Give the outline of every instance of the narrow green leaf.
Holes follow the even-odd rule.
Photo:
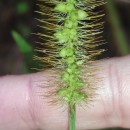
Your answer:
[[[117,10],[115,5],[115,1],[113,0],[108,0],[107,4],[106,5],[109,15],[109,19],[110,18],[113,29],[113,32],[115,33],[113,33],[116,39],[118,44],[117,49],[118,47],[118,53],[119,51],[120,55],[125,55],[130,53],[130,49],[129,44],[124,31],[122,27],[121,21]]]
[[[19,49],[22,53],[26,53],[34,51],[33,50],[33,49],[29,44],[20,34],[15,31],[12,31],[12,36],[16,43],[19,48]]]

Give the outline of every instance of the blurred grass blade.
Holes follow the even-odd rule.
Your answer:
[[[129,44],[126,37],[125,33],[122,27],[121,22],[119,15],[115,6],[115,1],[113,0],[108,0],[106,6],[107,4],[107,9],[109,14],[109,18],[110,18],[114,34],[115,37],[117,41],[118,45],[117,44],[118,51],[120,55],[125,55],[130,53],[130,49]]]
[[[33,50],[33,49],[29,44],[20,34],[15,31],[12,31],[12,34],[13,38],[18,46],[20,51],[23,53],[26,53],[34,51]]]

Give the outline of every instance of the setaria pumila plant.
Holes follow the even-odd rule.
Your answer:
[[[95,61],[97,56],[101,54],[104,50],[99,48],[100,45],[104,44],[104,39],[103,41],[101,36],[102,32],[103,24],[102,20],[101,20],[104,15],[101,10],[99,12],[101,6],[105,4],[105,0],[39,0],[38,6],[40,7],[40,11],[36,11],[42,16],[38,20],[41,24],[39,26],[42,31],[36,34],[40,38],[40,42],[36,42],[43,46],[35,50],[43,54],[40,56],[35,56],[35,58],[50,66],[59,70],[60,78],[60,83],[55,90],[55,94],[58,98],[58,100],[62,100],[68,105],[69,109],[69,130],[76,130],[76,104],[80,104],[83,100],[86,102],[90,100],[93,95],[94,90],[93,89],[95,82],[94,76],[92,76],[95,70],[94,66],[90,66],[90,62]],[[88,73],[85,77],[83,73]],[[52,98],[53,101],[53,96],[51,96]]]

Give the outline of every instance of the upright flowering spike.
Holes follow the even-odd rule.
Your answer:
[[[55,91],[55,95],[59,96],[63,100],[68,104],[70,111],[70,130],[76,130],[75,123],[75,105],[80,102],[88,100],[91,97],[88,92],[84,91],[85,84],[87,83],[88,88],[92,87],[89,82],[96,80],[88,76],[86,82],[82,74],[83,66],[88,66],[87,62],[88,63],[95,60],[95,57],[102,53],[105,50],[96,50],[95,48],[100,45],[103,41],[100,36],[102,28],[103,22],[100,21],[100,18],[104,15],[99,12],[95,12],[94,9],[104,4],[104,0],[39,0],[40,2],[39,6],[41,11],[36,11],[41,14],[42,18],[37,20],[42,24],[40,27],[42,31],[43,28],[45,33],[38,33],[37,35],[43,39],[43,43],[40,44],[45,47],[37,50],[43,53],[45,57],[41,57],[35,56],[35,57],[43,62],[55,67],[60,68],[62,72],[61,75],[61,83]],[[88,73],[91,73],[90,69],[88,69]]]

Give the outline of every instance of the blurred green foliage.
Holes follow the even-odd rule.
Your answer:
[[[111,32],[114,32],[113,35],[115,37],[117,44],[118,53],[121,55],[125,55],[130,53],[130,47],[128,42],[128,38],[127,40],[126,35],[122,27],[121,21],[116,7],[115,5],[115,1],[113,0],[108,0],[106,5],[109,15],[109,19],[110,17],[111,24],[113,28],[112,27],[113,31]]]
[[[21,36],[18,32],[14,31],[12,31],[12,36],[15,41],[16,45],[17,45],[19,50],[24,56],[24,63],[22,68],[21,73],[27,73],[34,72],[37,70],[35,69],[34,71],[34,68],[38,68],[37,69],[39,68],[38,64],[39,65],[37,61],[36,63],[33,59],[34,54],[35,56],[33,49],[33,47]]]
[[[19,50],[23,53],[32,53],[33,51],[33,49],[31,45],[29,45],[29,44],[20,34],[15,31],[12,31],[12,35],[16,43],[19,48]]]
[[[22,14],[26,13],[30,10],[29,6],[26,1],[21,1],[17,3],[16,7],[16,11],[18,14]]]
[[[26,0],[18,0],[20,1],[15,1],[15,9],[14,7],[16,14],[15,12],[17,19],[19,19],[15,25],[15,31],[11,31],[11,34],[20,52],[24,57],[23,66],[20,71],[20,73],[27,73],[34,72],[37,70],[32,68],[39,68],[38,65],[39,67],[38,62],[37,64],[35,60],[34,62],[33,58],[34,54],[35,56],[34,51],[32,44],[30,44],[27,40],[30,36],[31,31],[31,27],[27,25],[28,21],[27,23],[28,19],[27,16],[30,15],[31,5],[29,4],[30,2]],[[19,32],[21,33],[18,33]]]

